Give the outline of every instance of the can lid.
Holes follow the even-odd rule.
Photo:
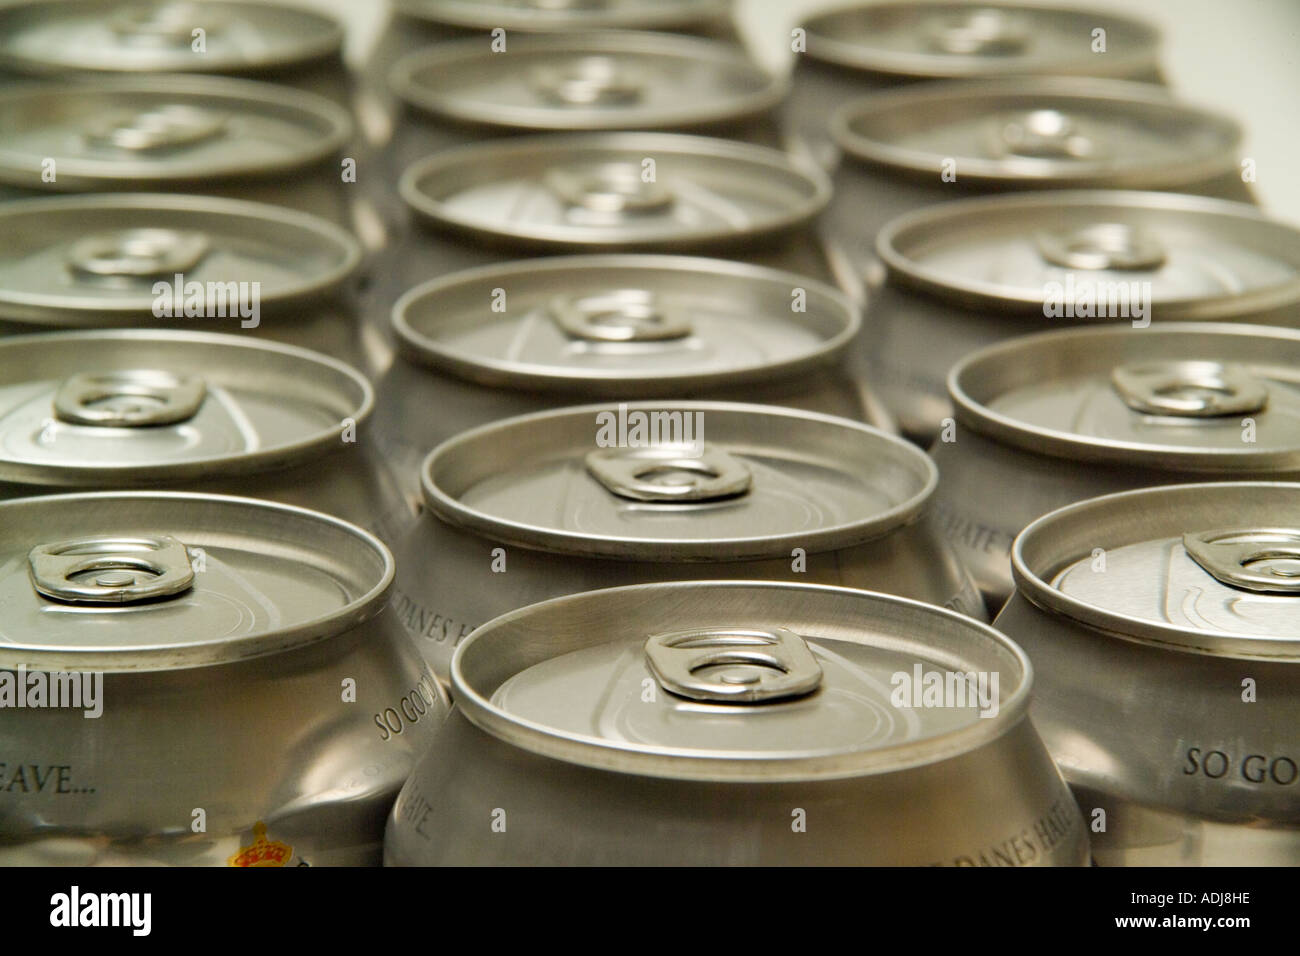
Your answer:
[[[663,562],[788,558],[793,547],[815,552],[839,549],[879,537],[918,517],[933,491],[938,475],[927,455],[902,440],[845,419],[771,406],[691,401],[589,405],[512,418],[471,430],[441,444],[423,461],[421,479],[426,504],[441,520],[496,540],[557,553]]]
[[[955,365],[947,381],[959,422],[1000,442],[1037,454],[1163,471],[1217,472],[1260,477],[1300,471],[1300,331],[1245,325],[1182,323],[1135,330],[1125,327],[1071,329],[1022,337],[976,351]]]
[[[0,92],[0,126],[7,134],[0,146],[0,181],[32,188],[71,190],[269,176],[321,162],[338,150],[352,132],[347,112],[322,97],[271,84],[214,77],[172,76],[164,77],[106,77],[82,82],[23,85]]]
[[[502,29],[529,32],[566,32],[585,29],[675,29],[696,27],[723,21],[731,14],[731,0],[393,0],[394,9],[408,17],[446,25],[474,29]]]
[[[789,82],[764,71],[735,47],[704,39],[652,33],[608,32],[588,34],[522,37],[511,44],[508,56],[500,56],[479,39],[442,43],[399,59],[390,76],[390,85],[407,103],[438,116],[472,124],[541,131],[624,130],[686,128],[746,119],[767,112],[783,98]]]
[[[259,308],[321,296],[338,288],[356,271],[363,257],[359,243],[348,232],[315,216],[265,204],[196,196],[141,194],[108,194],[9,201],[0,206],[0,288],[0,318],[52,326],[103,326],[157,322],[158,281],[172,285],[175,307],[189,300],[202,315],[232,314],[237,305],[229,289],[255,291]],[[180,273],[180,290],[173,289]],[[181,322],[206,321],[180,318]]]
[[[593,133],[514,138],[445,149],[409,167],[400,178],[399,192],[415,213],[431,223],[534,245],[565,248],[646,249],[737,242],[790,229],[813,218],[830,200],[830,184],[824,172],[772,149],[713,138],[661,133]]]
[[[873,73],[914,78],[972,78],[1035,74],[1125,77],[1148,73],[1157,68],[1158,31],[1147,23],[1101,11],[1032,6],[1000,2],[974,4],[947,0],[909,0],[856,5],[823,13],[805,20],[808,55],[819,61]],[[1095,30],[1104,30],[1105,55],[1094,52]]]
[[[54,486],[139,486],[158,482],[262,472],[318,457],[341,445],[349,421],[359,424],[369,416],[373,403],[373,390],[362,374],[333,359],[300,348],[209,333],[142,330],[121,330],[0,337],[0,480]]]
[[[1131,289],[1143,291],[1151,316],[1160,320],[1227,319],[1300,303],[1300,230],[1268,218],[1248,204],[1164,192],[1118,192],[1109,190],[1027,193],[940,203],[898,217],[887,224],[877,236],[877,249],[893,281],[968,307],[1063,317],[1085,322],[1095,317],[1098,296]]]
[[[592,591],[536,604],[504,615],[478,628],[458,649],[450,667],[457,705],[474,724],[514,746],[571,763],[646,776],[701,780],[783,782],[888,773],[955,757],[997,738],[1023,717],[1033,677],[1022,650],[996,631],[952,612],[892,596],[841,588],[759,582],[712,581],[639,585]],[[972,675],[961,699],[932,708],[899,693],[899,686],[940,675]]]
[[[54,3],[38,0],[23,1],[0,8],[0,64],[9,69],[34,73],[85,71],[137,73],[250,73],[287,68],[339,55],[344,34],[338,23],[327,16],[295,6],[227,0],[66,0]],[[203,42],[201,52],[194,48],[200,36]]]
[[[835,289],[791,273],[713,259],[640,255],[552,257],[452,273],[412,289],[394,305],[393,324],[404,353],[412,359],[476,382],[499,387],[648,396],[795,376],[840,356],[861,327],[857,308]],[[801,289],[802,312],[791,307]]]
[[[1161,645],[1185,652],[1223,657],[1300,660],[1300,483],[1233,482],[1156,487],[1095,498],[1054,511],[1029,525],[1014,542],[1012,558],[1016,586],[1032,603],[1100,630],[1099,638],[1117,637]]]
[[[1200,182],[1234,170],[1243,132],[1231,118],[1182,103],[1154,84],[1066,77],[932,83],[876,94],[844,104],[832,115],[831,128],[838,145],[850,156],[910,174],[938,177],[950,169],[959,183],[992,185],[1157,188]]]
[[[103,492],[17,499],[0,504],[0,669],[155,671],[205,666],[275,653],[339,634],[380,613],[394,574],[391,553],[371,534],[337,519],[295,507],[225,496],[148,492]]]

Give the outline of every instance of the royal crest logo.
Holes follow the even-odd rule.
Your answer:
[[[254,825],[254,842],[242,848],[228,859],[228,865],[234,867],[283,867],[292,858],[293,848],[285,843],[266,839],[266,825],[260,821]]]

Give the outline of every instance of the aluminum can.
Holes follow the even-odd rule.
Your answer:
[[[307,350],[212,333],[142,330],[70,332],[0,338],[0,500],[64,490],[149,489],[200,491],[268,498],[325,512],[363,526],[389,541],[411,523],[410,512],[368,436],[374,394],[367,380],[350,366]]]
[[[1089,857],[1083,819],[1026,713],[1032,673],[1023,652],[1000,634],[965,617],[912,601],[847,589],[767,582],[710,581],[650,584],[593,591],[529,606],[482,626],[457,652],[452,668],[457,706],[398,796],[385,836],[385,863],[414,865],[1084,865]],[[983,674],[986,679],[983,709],[964,695],[932,708],[899,691],[917,680]]]
[[[0,725],[6,797],[0,809],[0,858],[5,864],[286,866],[377,864],[385,821],[396,792],[446,716],[446,700],[386,606],[393,573],[392,555],[377,539],[353,526],[311,511],[241,498],[195,494],[134,492],[61,495],[0,503],[5,638],[0,644],[0,692],[9,709]]]
[[[945,382],[950,368],[973,351],[1006,338],[1060,326],[1121,322],[1138,326],[1188,320],[1225,320],[1300,326],[1300,233],[1244,204],[1160,192],[1068,191],[1010,195],[945,203],[901,216],[887,224],[876,239],[877,253],[886,266],[889,279],[872,302],[872,320],[859,340],[863,369],[906,433],[929,444],[952,413]]]
[[[1042,516],[1018,537],[1014,551],[1016,593],[998,618],[998,626],[1027,650],[1036,675],[1032,717],[1074,791],[1085,817],[1105,824],[1092,827],[1094,859],[1101,865],[1300,865],[1300,758],[1296,728],[1300,720],[1300,644],[1296,625],[1300,599],[1300,483],[1228,482],[1150,488],[1091,499]]]
[[[802,581],[882,591],[943,605],[986,620],[978,592],[928,513],[937,475],[931,460],[912,444],[859,423],[796,409],[731,403],[662,401],[580,406],[516,417],[469,431],[437,447],[425,460],[421,474],[426,512],[398,548],[397,612],[436,674],[445,681],[453,649],[475,626],[531,602],[597,587],[718,577]]]
[[[402,355],[377,383],[376,439],[416,514],[421,501],[420,464],[431,449],[460,432],[503,418],[591,399],[685,398],[759,402],[804,408],[891,428],[891,421],[876,397],[846,373],[843,359],[861,325],[857,309],[837,290],[789,273],[719,260],[651,255],[600,255],[544,258],[459,272],[418,286],[401,298],[394,309],[393,327]]]
[[[1023,337],[976,352],[953,369],[949,382],[956,415],[951,433],[930,449],[942,476],[935,507],[938,519],[995,611],[1013,591],[1010,554],[1015,536],[1034,519],[1065,505],[1101,494],[1151,486],[1219,479],[1294,480],[1300,476],[1300,332],[1256,326],[1185,323],[1140,329],[1104,328],[1069,330]]]

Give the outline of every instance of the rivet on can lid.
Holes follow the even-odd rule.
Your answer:
[[[616,59],[606,56],[582,56],[565,63],[538,67],[531,73],[531,81],[535,90],[546,99],[561,106],[583,107],[628,105],[640,101],[644,96],[647,84],[643,76],[620,65]]]
[[[115,34],[131,41],[190,47],[193,41],[193,31],[199,26],[209,34],[226,22],[218,7],[181,1],[158,5],[150,4],[129,5],[113,13],[108,20]]]
[[[672,192],[665,186],[655,181],[645,180],[639,167],[629,163],[605,163],[591,168],[570,167],[549,170],[543,175],[547,186],[563,201],[570,206],[589,210],[593,212],[629,215],[660,211],[672,204],[674,199]]]
[[[220,135],[226,130],[227,115],[210,110],[182,104],[168,104],[141,111],[117,111],[96,121],[85,130],[85,137],[89,143],[138,152],[189,146]]]
[[[159,370],[125,370],[97,374],[87,373],[73,375],[63,382],[54,399],[54,412],[61,421],[81,425],[115,427],[157,426],[188,420],[197,413],[206,395],[206,385],[202,378],[192,375],[179,375]]]
[[[1265,528],[1209,531],[1183,534],[1183,544],[1189,556],[1202,568],[1219,581],[1232,587],[1250,591],[1268,593],[1300,594],[1300,529]]]
[[[192,230],[179,230],[167,228],[131,228],[96,233],[77,241],[68,252],[68,265],[75,273],[104,278],[150,278],[184,273],[195,267],[210,250],[210,241],[204,233]]]
[[[994,8],[977,8],[951,16],[931,16],[922,29],[928,43],[937,52],[960,56],[995,56],[1016,53],[1026,48],[1029,40],[1029,33],[1024,18],[1007,11]]]
[[[1033,158],[1084,160],[1102,158],[1108,151],[1104,144],[1081,130],[1077,121],[1065,112],[1055,109],[1035,109],[1008,117],[994,118],[990,124],[990,153],[995,156],[1011,155]]]
[[[680,339],[688,336],[694,331],[690,318],[681,311],[664,305],[652,291],[640,289],[617,289],[577,298],[565,296],[556,297],[549,305],[548,313],[560,328],[570,337],[596,342],[638,342]]]
[[[1139,226],[1115,222],[1100,222],[1065,231],[1052,232],[1046,231],[1035,234],[1035,243],[1044,260],[1054,265],[1070,269],[1151,271],[1164,264],[1166,256],[1163,246],[1153,233]]]
[[[29,570],[33,586],[42,596],[68,603],[101,603],[124,604],[173,596],[187,590],[193,585],[194,575],[188,551],[182,542],[168,534],[149,538],[89,537],[34,547],[29,554]]]
[[[700,447],[681,445],[660,445],[646,449],[603,449],[589,453],[585,460],[587,471],[607,489],[618,496],[647,502],[695,502],[737,497],[748,492],[752,479],[749,467],[721,449],[706,444]]]
[[[1268,403],[1268,387],[1243,366],[1210,361],[1178,360],[1121,365],[1113,369],[1111,379],[1113,387],[1129,408],[1146,414],[1201,418],[1254,413],[1263,409]]]
[[[787,628],[779,627],[763,630],[743,628],[710,627],[656,634],[645,642],[645,656],[651,672],[666,691],[695,700],[714,702],[764,703],[808,694],[820,685],[824,673],[802,637]]]

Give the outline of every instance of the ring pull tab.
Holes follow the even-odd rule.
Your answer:
[[[1203,569],[1222,583],[1240,589],[1263,593],[1300,594],[1300,529],[1259,529],[1223,530],[1184,534],[1183,543],[1188,555]]]
[[[671,206],[674,200],[671,191],[656,181],[644,181],[640,167],[632,163],[607,163],[588,168],[553,169],[546,172],[544,179],[545,185],[568,206],[598,213],[625,215],[640,215],[659,212]]]
[[[139,152],[190,146],[222,135],[226,128],[227,116],[206,109],[178,104],[165,104],[152,109],[135,112],[118,112],[94,123],[86,130],[86,138],[91,144]]]
[[[564,296],[553,299],[548,306],[549,315],[565,334],[573,338],[596,342],[638,342],[672,340],[688,337],[693,331],[692,323],[682,311],[661,304],[657,296],[649,290],[621,289],[577,298]]]
[[[181,2],[128,5],[112,14],[108,21],[114,33],[125,40],[132,42],[161,45],[190,46],[193,40],[193,31],[199,27],[209,33],[221,24],[222,17],[214,7],[206,6],[200,11],[198,3]]]
[[[28,555],[30,577],[37,592],[48,598],[72,604],[127,604],[176,595],[193,586],[194,573],[187,547],[173,536],[160,535],[155,537],[127,538],[89,537],[34,547]]]
[[[1150,271],[1158,268],[1165,262],[1166,253],[1158,239],[1149,230],[1122,223],[1097,223],[1069,231],[1040,233],[1035,238],[1039,253],[1045,261],[1064,268],[1086,270],[1133,270]]]
[[[1243,366],[1212,361],[1183,360],[1153,362],[1119,366],[1113,369],[1111,376],[1112,385],[1121,398],[1131,409],[1145,414],[1191,418],[1203,418],[1253,413],[1265,409],[1269,397],[1268,386]]]
[[[71,376],[62,383],[55,395],[54,409],[57,419],[72,424],[108,427],[136,427],[174,424],[195,417],[206,396],[206,385],[201,377],[190,375],[181,375],[159,370],[122,370],[100,373],[84,373]]]
[[[550,64],[536,68],[531,74],[531,82],[534,89],[543,99],[560,106],[575,108],[625,106],[636,103],[644,97],[647,86],[645,78],[621,65],[614,58],[605,56],[584,56],[559,64]]]
[[[758,629],[718,627],[694,629],[657,634],[647,639],[644,649],[648,667],[660,685],[671,694],[702,701],[758,704],[805,695],[820,687],[823,671],[802,637],[787,628]]]
[[[994,121],[991,137],[991,151],[995,157],[1016,156],[1028,158],[1074,160],[1096,160],[1104,157],[1105,150],[1101,143],[1080,130],[1072,118],[1057,109],[1037,109]]]
[[[1022,52],[1028,44],[1031,35],[1023,18],[996,8],[979,8],[961,12],[958,16],[937,16],[930,19],[922,29],[931,49],[945,54],[963,56],[989,56],[1010,55]]]
[[[667,444],[644,449],[618,449],[600,450],[589,453],[585,460],[587,471],[609,491],[621,497],[644,502],[702,502],[738,497],[749,492],[752,481],[750,470],[746,465],[723,450],[707,445]],[[681,412],[684,418],[691,412]]]
[[[68,254],[68,265],[74,273],[97,278],[146,279],[190,271],[205,257],[211,246],[209,239],[202,232],[157,228],[117,230],[93,234],[74,242]]]
[[[599,10],[609,6],[609,0],[514,0],[517,4],[531,9],[560,12],[566,11]]]

